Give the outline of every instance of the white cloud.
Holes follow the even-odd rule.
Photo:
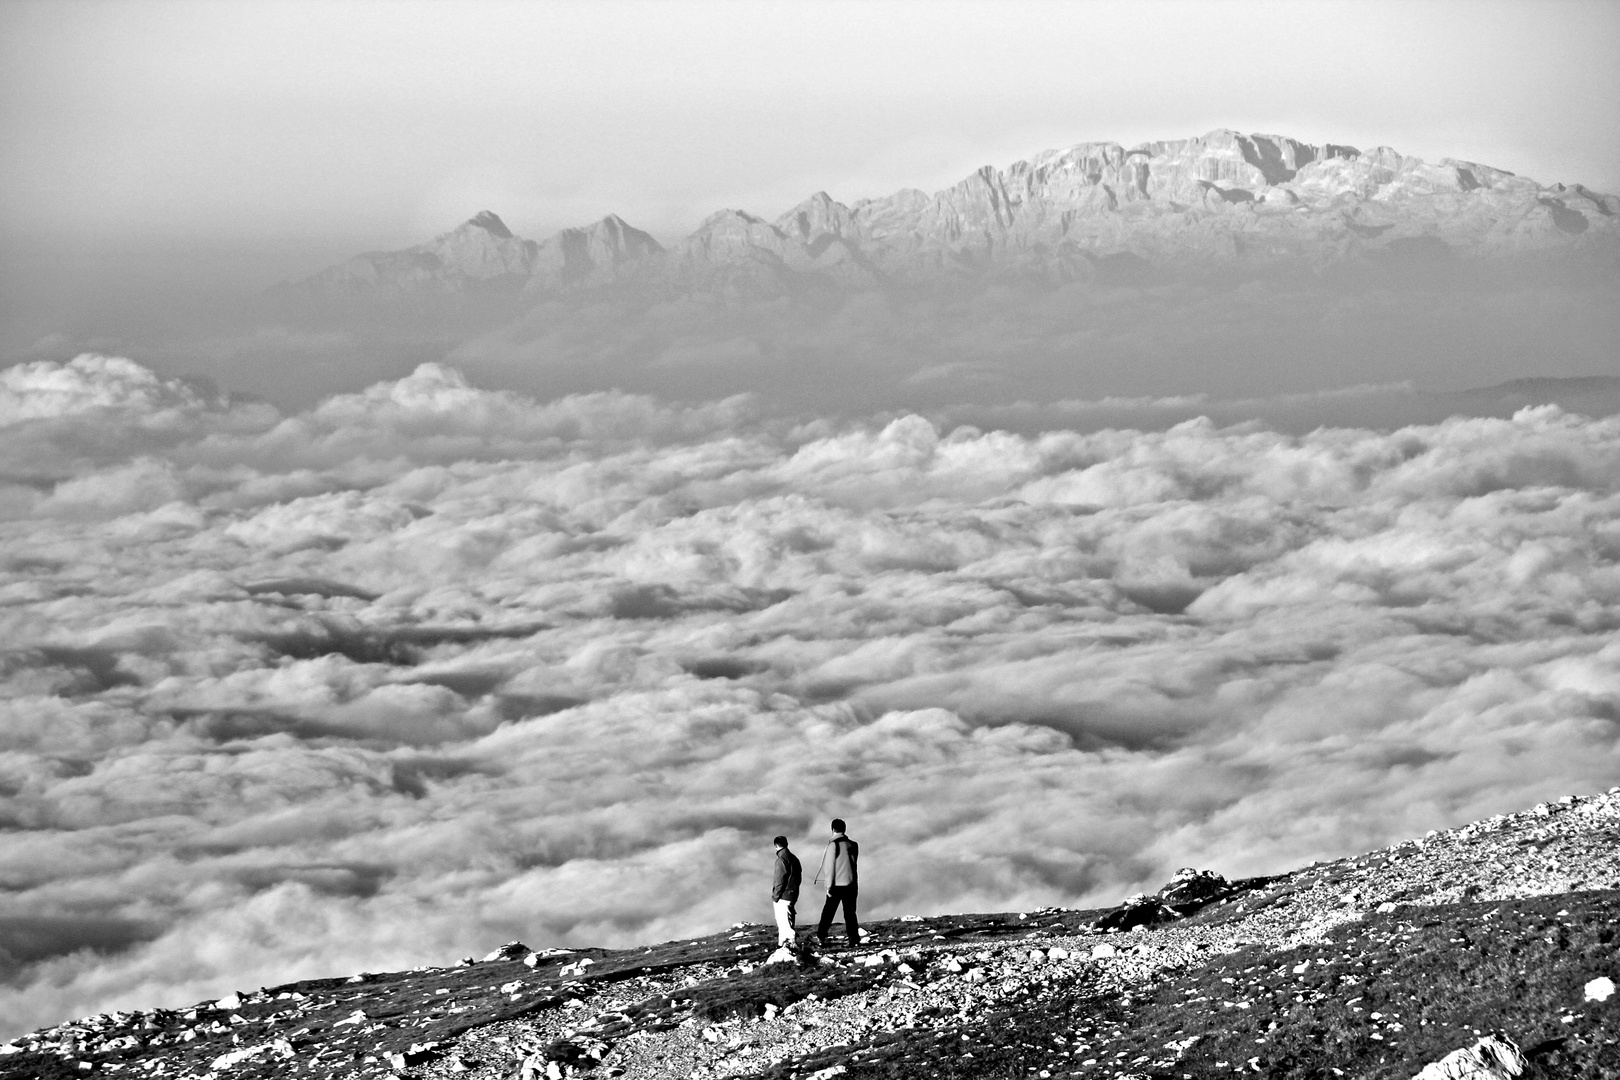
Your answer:
[[[195,392],[180,384],[163,380],[154,373],[128,359],[86,354],[61,364],[46,361],[16,365],[0,371],[0,426],[35,419],[57,418],[102,410],[118,410],[148,421],[172,410],[196,410],[204,404]]]
[[[866,847],[863,905],[870,914],[1110,902],[1189,863],[1238,874],[1273,870],[1611,781],[1620,759],[1620,653],[1612,641],[1620,584],[1620,425],[1543,410],[1395,430],[1321,429],[1304,436],[1193,419],[1163,431],[945,432],[915,416],[790,428],[754,417],[746,400],[681,406],[615,393],[536,401],[477,388],[441,366],[291,415],[198,398],[121,360],[33,366],[16,380],[29,417],[0,429],[0,460],[35,468],[0,532],[0,941],[16,974],[0,988],[0,1034],[102,1008],[182,1002],[248,985],[457,958],[500,942],[628,944],[761,918],[770,836],[786,832],[812,865],[827,817],[843,814]]]

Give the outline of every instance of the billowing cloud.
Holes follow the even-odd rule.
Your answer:
[[[826,818],[844,815],[865,847],[863,905],[872,915],[1109,901],[1191,864],[1237,874],[1274,870],[1613,781],[1620,767],[1620,424],[1546,408],[1383,431],[1341,426],[1302,434],[1193,417],[1155,431],[950,429],[917,415],[788,425],[742,397],[681,406],[619,392],[534,400],[436,366],[289,414],[167,381],[124,359],[86,357],[1,372],[0,689],[0,1035],[96,1009],[178,1002],[285,979],[452,960],[516,936],[534,944],[631,944],[764,917],[770,836],[786,832],[813,868]]]

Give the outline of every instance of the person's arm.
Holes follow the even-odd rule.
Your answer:
[[[773,902],[780,901],[783,897],[788,875],[788,867],[779,850],[775,859],[772,892],[771,897]]]

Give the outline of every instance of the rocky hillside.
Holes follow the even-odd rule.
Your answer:
[[[608,284],[616,280],[624,267],[663,254],[663,249],[652,237],[611,215],[589,226],[566,229],[540,243],[515,236],[497,214],[487,210],[428,242],[401,251],[365,253],[294,285],[279,288],[282,299],[339,300],[390,294],[542,293],[575,286]]]
[[[328,299],[408,293],[454,294],[498,287],[532,301],[595,287],[627,283],[662,294],[784,295],[808,288],[856,289],[888,284],[912,286],[987,275],[1023,278],[1128,280],[1153,266],[1199,271],[1245,266],[1423,265],[1454,258],[1486,260],[1580,252],[1611,260],[1620,234],[1620,197],[1557,184],[1548,186],[1487,165],[1449,159],[1431,163],[1382,146],[1365,151],[1341,144],[1311,145],[1288,137],[1218,130],[1199,137],[1126,146],[1096,141],[1042,153],[1001,170],[986,166],[947,189],[930,194],[911,189],[845,206],[821,191],[772,220],[734,209],[720,210],[670,250],[615,216],[535,242],[517,238],[488,210],[430,242],[398,252],[364,254],[283,291],[286,295]]]
[[[860,949],[793,955],[774,950],[773,927],[741,924],[704,938],[623,950],[531,950],[517,943],[447,967],[334,978],[241,992],[191,1007],[91,1016],[0,1045],[0,1077],[52,1078],[110,1073],[163,1078],[338,1077],[727,1077],[784,1080],[883,1077],[1318,1077],[1459,1078],[1620,1076],[1620,939],[1620,787],[1600,796],[1574,797],[1274,877],[1227,881],[1217,873],[1185,871],[1156,896],[1130,897],[1117,908],[891,918],[873,923]]]

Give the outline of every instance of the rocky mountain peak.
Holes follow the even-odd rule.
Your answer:
[[[664,249],[651,235],[630,225],[617,215],[610,214],[590,225],[562,230],[537,245],[525,293],[531,295],[582,285],[605,285],[618,280],[627,269],[663,254]]]
[[[850,208],[834,200],[824,191],[818,191],[779,217],[775,224],[778,229],[803,241],[809,241],[826,233],[838,237],[851,221]]]
[[[772,221],[740,209],[719,210],[670,251],[614,214],[537,243],[516,238],[496,214],[486,209],[435,241],[401,252],[367,255],[317,277],[348,290],[460,291],[469,281],[524,280],[524,296],[627,281],[667,294],[729,291],[753,297],[779,296],[805,287],[862,289],[885,283],[918,284],[989,274],[1067,280],[1090,277],[1119,261],[1174,273],[1287,262],[1312,271],[1347,261],[1368,268],[1402,260],[1416,249],[1477,259],[1539,257],[1572,247],[1590,251],[1620,241],[1620,201],[1576,186],[1547,188],[1502,169],[1450,158],[1430,163],[1382,145],[1371,149],[1221,128],[1190,138],[1147,142],[1128,148],[1116,142],[1087,142],[1040,153],[1002,169],[986,166],[933,195],[910,189],[846,205],[819,190]]]
[[[475,227],[483,230],[500,239],[513,239],[514,235],[497,214],[488,210],[482,210],[466,222],[465,226]]]

